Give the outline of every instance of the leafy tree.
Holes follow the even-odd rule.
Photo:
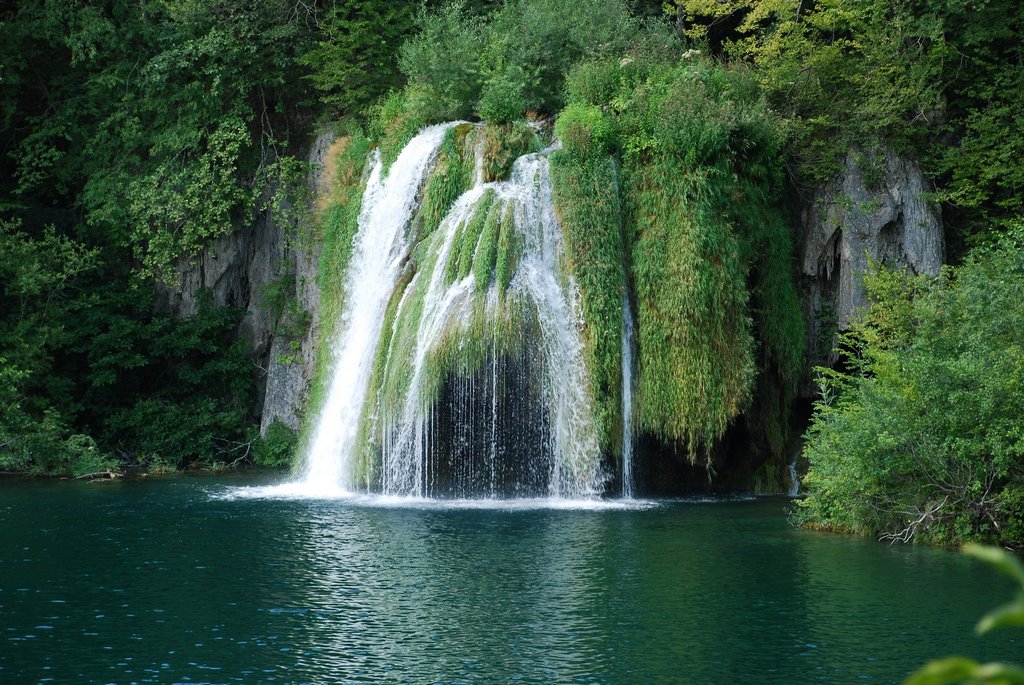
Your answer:
[[[390,89],[398,86],[400,81],[397,56],[397,47],[414,26],[416,17],[416,4],[399,0],[363,0],[358,2],[331,2],[319,20],[319,31],[315,47],[301,56],[299,61],[311,70],[307,77],[321,94],[321,100],[336,111],[348,113],[360,113]]]
[[[619,53],[631,43],[639,27],[620,0],[516,0],[504,4],[489,17],[476,16],[464,2],[449,3],[434,11],[424,11],[419,20],[419,32],[401,47],[401,69],[408,79],[407,110],[426,122],[466,118],[475,114],[492,123],[508,123],[529,111],[553,115],[564,102],[563,84],[567,72],[585,57]]]
[[[7,204],[21,207],[28,219],[42,207],[54,206],[75,212],[69,219],[133,247],[144,273],[160,273],[183,254],[188,254],[240,223],[261,193],[303,100],[297,86],[297,58],[310,39],[310,31],[285,0],[251,0],[245,3],[162,0],[141,4],[119,0],[98,5],[59,2],[23,4],[3,17],[12,30],[4,45],[4,142],[11,173]]]
[[[815,525],[863,532],[893,540],[925,539],[949,544],[975,539],[1021,543],[1024,517],[1021,494],[1024,477],[1024,309],[1018,292],[1024,275],[1024,242],[1019,229],[997,246],[975,250],[961,267],[946,270],[941,278],[930,284],[883,271],[865,281],[873,304],[864,317],[843,340],[848,371],[824,371],[822,400],[817,404],[805,451],[811,467],[804,482],[809,496],[801,505],[805,520]]]
[[[92,439],[74,432],[48,395],[64,391],[60,379],[54,377],[54,354],[67,343],[68,295],[75,281],[96,265],[97,253],[56,233],[52,227],[33,237],[21,231],[16,223],[0,221],[0,283],[4,283],[0,298],[0,423],[0,469],[71,472],[78,461],[87,458],[91,465],[96,449]]]
[[[676,0],[682,33],[699,44],[714,43],[727,55],[754,64],[756,77],[779,109],[793,119],[798,136],[793,151],[799,161],[798,170],[804,181],[822,182],[837,170],[851,144],[874,144],[879,138],[902,153],[920,159],[939,186],[938,198],[946,203],[946,218],[952,221],[960,237],[985,231],[1020,214],[1024,177],[1017,161],[1023,151],[1024,73],[1019,35],[1024,25],[1024,6],[1014,0],[994,0],[978,3],[953,3],[936,0],[871,1],[859,3],[825,0],[812,3],[795,0]]]

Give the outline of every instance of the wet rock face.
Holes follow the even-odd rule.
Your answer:
[[[871,260],[905,268],[916,274],[937,274],[944,260],[945,250],[939,207],[926,199],[931,187],[916,164],[885,149],[870,154],[852,150],[848,153],[843,170],[833,181],[817,190],[810,205],[803,210],[801,250],[801,286],[808,326],[809,367],[828,362],[832,334],[848,326],[857,309],[866,304],[863,276]]]
[[[313,240],[297,240],[284,247],[283,270],[292,276],[297,309],[308,314],[309,324],[299,338],[292,337],[286,332],[274,336],[266,366],[266,385],[261,420],[261,433],[265,434],[268,427],[275,421],[280,421],[295,430],[299,429],[313,375],[315,352],[320,320],[320,297],[316,279],[321,243]],[[327,193],[324,165],[326,154],[336,137],[333,133],[324,133],[317,137],[311,147],[308,159],[310,165],[309,188],[312,198],[323,197]]]
[[[245,310],[247,314],[240,325],[239,335],[248,342],[254,356],[262,359],[270,348],[274,322],[270,311],[262,306],[260,294],[278,276],[286,255],[284,230],[268,212],[261,212],[251,225],[214,241],[193,258],[182,258],[177,265],[175,278],[169,283],[158,284],[157,311],[181,318],[189,318],[196,313],[201,292],[208,291],[215,306],[230,306]]]
[[[195,315],[202,290],[210,292],[213,304],[243,309],[246,313],[239,326],[239,337],[248,343],[260,389],[260,406],[256,407],[263,433],[276,419],[297,430],[313,369],[313,348],[319,321],[320,301],[315,279],[320,246],[313,241],[293,240],[302,231],[278,221],[269,209],[258,214],[253,223],[213,242],[194,258],[181,258],[172,283],[158,285],[157,310],[183,319]],[[269,285],[282,280],[293,292],[298,309],[307,313],[310,324],[302,333],[282,324],[280,307],[273,308],[265,296]],[[334,138],[333,134],[323,134],[314,141],[309,156],[310,167],[309,190],[315,195],[324,183],[323,159]]]

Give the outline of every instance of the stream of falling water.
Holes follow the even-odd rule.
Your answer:
[[[633,381],[634,375],[633,356],[634,321],[628,293],[624,286],[622,299],[623,315],[623,328],[621,345],[622,351],[622,409],[623,431],[622,458],[622,494],[624,498],[632,498],[634,494],[633,453],[634,445],[633,422]]]
[[[533,380],[520,379],[520,388],[533,383],[539,386],[547,434],[538,454],[519,456],[535,462],[524,478],[534,485],[543,478],[549,497],[582,497],[599,495],[604,481],[582,354],[575,289],[564,268],[561,233],[555,214],[551,191],[550,169],[546,153],[526,155],[515,162],[509,180],[484,184],[478,150],[474,186],[459,198],[433,237],[436,254],[432,271],[418,273],[401,302],[396,320],[417,300],[408,294],[421,285],[418,279],[428,279],[418,322],[415,351],[408,361],[390,358],[388,363],[409,363],[411,379],[397,413],[384,412],[381,488],[385,494],[426,496],[433,493],[428,465],[438,461],[433,452],[440,449],[432,429],[436,408],[434,398],[425,399],[429,358],[452,332],[470,328],[474,298],[483,294],[491,335],[496,337],[500,305],[494,281],[482,293],[473,273],[449,283],[445,272],[461,232],[471,220],[484,193],[492,190],[499,214],[507,214],[512,221],[501,229],[519,232],[524,247],[521,260],[504,299],[527,306],[537,317],[537,361],[529,370]],[[490,453],[477,474],[476,459],[464,459],[452,477],[458,481],[449,489],[452,494],[496,496],[527,487],[525,482],[514,483],[499,493],[499,423],[508,417],[499,411],[499,375],[509,370],[500,368],[496,342],[491,342],[490,366],[459,381],[455,389],[461,415],[490,410],[489,420],[481,423],[463,418],[456,443],[477,444]],[[466,433],[475,428],[489,433],[484,441]]]
[[[347,490],[350,486],[348,466],[353,452],[361,409],[366,396],[372,360],[381,332],[387,304],[398,279],[401,265],[409,250],[406,228],[414,209],[416,194],[443,139],[445,131],[455,123],[427,127],[407,145],[384,177],[379,153],[374,151],[359,219],[354,249],[345,283],[344,311],[335,338],[331,341],[332,361],[326,395],[315,425],[301,481],[309,492]]]

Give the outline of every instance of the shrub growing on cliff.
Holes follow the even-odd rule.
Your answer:
[[[1024,478],[1024,304],[1019,291],[1024,278],[1024,234],[1018,229],[1015,239],[1007,239],[999,247],[975,251],[961,268],[950,269],[923,291],[918,283],[881,271],[866,281],[873,305],[844,341],[849,373],[828,372],[822,379],[823,399],[817,404],[805,451],[811,467],[805,482],[809,495],[801,507],[805,521],[825,527],[858,531],[894,540],[923,539],[947,544],[976,539],[1021,543],[1020,493]]]
[[[614,130],[611,122],[598,106],[573,102],[561,112],[555,126],[556,134],[564,146],[565,152],[570,156],[584,158],[610,153],[614,144]]]

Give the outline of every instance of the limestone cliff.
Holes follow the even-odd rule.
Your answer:
[[[294,225],[295,219],[281,221],[268,209],[258,214],[253,223],[215,241],[194,257],[179,261],[175,282],[158,287],[158,310],[183,318],[195,314],[200,291],[207,290],[215,305],[238,307],[246,312],[239,328],[239,335],[249,346],[260,391],[259,406],[254,409],[261,418],[261,432],[276,420],[298,429],[313,367],[313,347],[319,320],[319,293],[315,282],[320,245],[302,239],[303,227]],[[323,160],[334,134],[323,134],[314,141],[308,159],[310,163],[309,189],[315,196],[324,181]],[[292,300],[293,306],[281,307],[281,299]],[[272,290],[278,292],[273,302],[269,294]],[[298,318],[295,312],[305,312]]]
[[[931,187],[916,164],[887,150],[868,153],[853,150],[848,153],[842,170],[831,182],[818,189],[803,211],[799,254],[802,292],[808,333],[808,368],[828,362],[835,331],[847,327],[857,309],[866,304],[862,277],[871,261],[905,267],[915,274],[936,274],[943,263],[945,249],[939,207],[927,199]]]

